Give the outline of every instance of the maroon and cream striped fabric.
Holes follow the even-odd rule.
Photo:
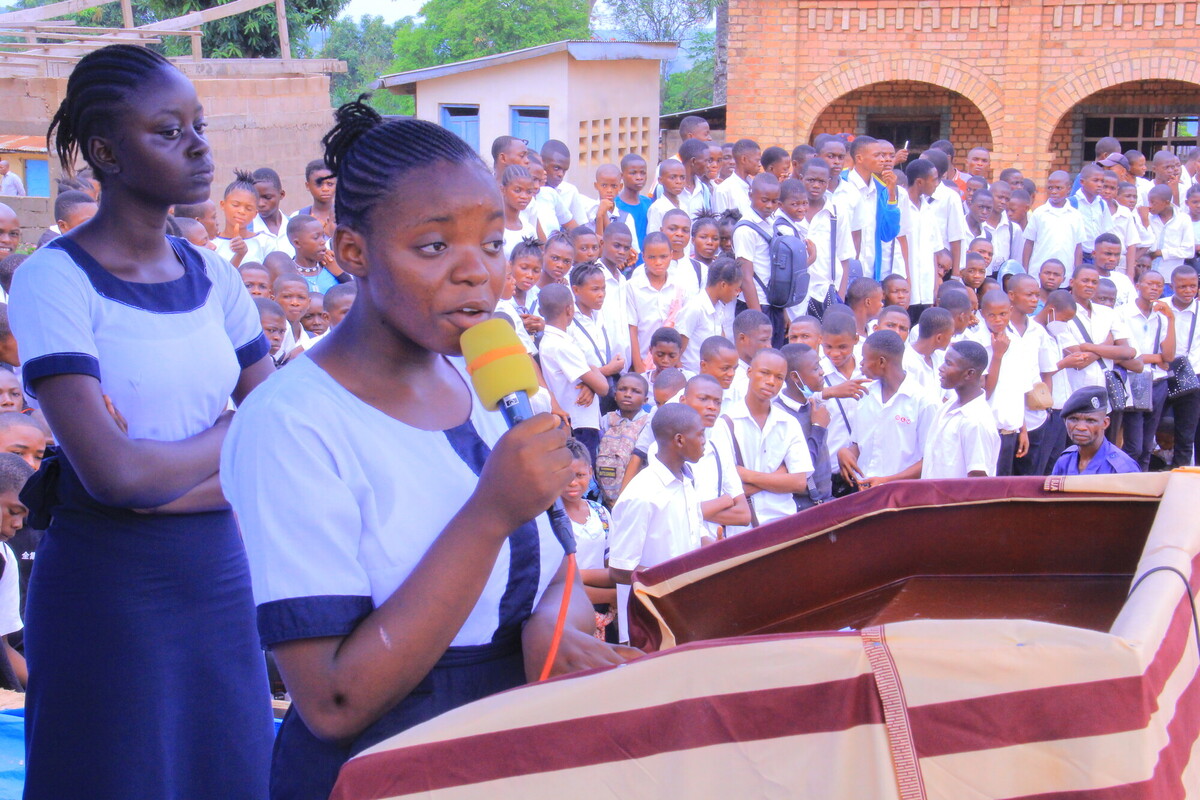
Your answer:
[[[968,799],[1157,800],[1200,797],[1200,666],[1189,599],[1179,575],[1162,570],[1145,577],[1107,633],[1026,620],[924,620],[893,623],[858,631],[760,636],[699,642],[671,648],[620,667],[527,686],[468,705],[379,744],[344,765],[333,800],[376,800],[414,796],[444,798],[812,798],[816,800]],[[1200,526],[1193,511],[1200,473],[1173,472],[1136,574],[1164,565],[1178,570],[1200,590]]]

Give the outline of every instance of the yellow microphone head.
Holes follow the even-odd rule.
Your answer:
[[[461,336],[460,343],[474,389],[485,408],[494,411],[503,397],[521,391],[533,396],[539,387],[533,363],[512,326],[503,319],[494,318],[468,328]]]

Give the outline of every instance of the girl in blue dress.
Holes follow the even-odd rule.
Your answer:
[[[506,432],[501,414],[484,410],[469,387],[458,341],[464,330],[491,316],[505,278],[503,206],[494,180],[471,147],[438,125],[411,119],[384,121],[367,106],[355,102],[339,109],[337,125],[326,138],[326,160],[336,177],[334,252],[341,267],[356,277],[360,291],[346,318],[322,342],[272,377],[239,411],[223,449],[221,478],[242,526],[250,561],[262,643],[271,649],[293,702],[277,740],[270,784],[274,800],[326,800],[345,759],[397,732],[458,706],[536,678],[548,651],[562,592],[572,591],[572,616],[556,662],[557,673],[619,662],[632,653],[595,640],[593,610],[580,582],[565,588],[564,557],[542,514],[572,478],[571,456],[555,417],[543,413]]]
[[[238,403],[273,370],[255,308],[235,269],[215,255],[163,234],[169,205],[205,201],[214,172],[200,104],[191,82],[166,60],[145,48],[117,45],[88,54],[76,65],[51,128],[65,170],[81,155],[104,187],[97,216],[30,256],[14,277],[9,319],[22,351],[27,392],[36,396],[62,450],[43,464],[22,495],[40,528],[50,518],[29,586],[25,644],[30,674],[26,710],[27,800],[209,798],[259,800],[266,796],[272,725],[264,660],[255,640],[254,612],[244,548],[218,478],[219,452],[232,416],[225,410],[231,395]]]

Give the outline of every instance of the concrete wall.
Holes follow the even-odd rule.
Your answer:
[[[1193,0],[1172,3],[1113,0],[947,0],[938,4],[919,0],[854,0],[838,6],[821,0],[729,0],[728,132],[732,140],[746,135],[763,143],[790,146],[810,139],[822,114],[838,99],[864,87],[896,81],[918,81],[951,90],[971,102],[987,122],[995,149],[993,164],[1013,165],[1035,176],[1044,175],[1060,158],[1054,136],[1061,122],[1079,104],[1097,92],[1138,81],[1179,81],[1200,86],[1200,63],[1192,46],[1200,29],[1200,4]]]
[[[647,158],[653,168],[657,151],[659,103],[658,62],[641,59],[602,61],[575,61],[565,51],[542,57],[484,68],[419,82],[416,94],[416,116],[439,123],[441,104],[479,105],[481,156],[490,163],[490,146],[496,137],[511,134],[511,106],[548,106],[550,138],[562,140],[572,150],[572,166],[567,179],[591,195],[596,165],[616,162],[627,152],[637,151]]]
[[[320,139],[332,124],[328,76],[322,75],[195,77],[194,82],[205,109],[216,170],[212,197],[219,200],[235,168],[252,169],[268,166],[279,172],[287,195],[282,205],[290,213],[312,202],[304,187],[304,166],[308,161],[321,156]],[[66,78],[21,77],[0,79],[0,133],[44,135],[65,91]],[[21,217],[24,242],[36,242],[46,227],[53,224],[52,202],[32,198],[13,204]],[[51,179],[60,174],[55,159],[51,159]]]

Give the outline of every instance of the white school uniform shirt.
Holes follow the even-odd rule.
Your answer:
[[[34,252],[14,275],[9,318],[12,331],[20,343],[25,390],[35,398],[37,380],[57,374],[91,374],[126,419],[130,438],[179,441],[209,429],[226,408],[243,369],[261,360],[270,350],[257,311],[236,270],[212,251],[195,248],[183,239],[168,237],[173,253],[183,266],[183,276],[173,281],[151,284],[125,282],[106,270],[69,237],[62,237]]]
[[[1026,352],[1032,371],[1031,378],[1033,382],[1040,382],[1042,373],[1054,373],[1057,369],[1057,362],[1061,358],[1058,348],[1045,328],[1031,317],[1027,319],[1025,334],[1021,334],[1011,322],[1007,331],[1010,341],[1019,338],[1025,346]],[[1038,430],[1047,420],[1050,413],[1046,410],[1033,410],[1024,408],[1024,423],[1027,431]]]
[[[840,469],[837,458],[837,451],[843,447],[849,446],[852,440],[853,422],[859,400],[851,398],[837,398],[825,401],[831,418],[827,431],[826,441],[828,446],[831,469],[836,472]],[[822,356],[820,363],[823,375],[823,385],[828,386],[836,386],[849,380],[837,369],[827,357]],[[855,347],[855,368],[850,379],[859,379],[864,377],[860,369],[862,340]]]
[[[939,407],[932,421],[923,456],[921,478],[967,478],[970,472],[983,471],[987,477],[995,477],[1000,449],[1000,439],[991,410],[983,393],[964,404],[960,403],[957,397]]]
[[[964,243],[961,249],[965,249],[969,234],[962,211],[962,201],[959,193],[942,182],[938,182],[937,188],[927,201],[934,219],[940,245],[938,249],[949,249],[951,243],[958,241]]]
[[[827,296],[830,286],[838,287],[842,276],[842,262],[854,258],[853,243],[849,225],[837,220],[835,225],[835,210],[827,193],[825,205],[808,220],[808,238],[815,246],[816,258],[809,269],[810,281],[807,299],[823,302]],[[837,251],[831,253],[831,241]]]
[[[699,548],[705,531],[700,508],[700,502],[689,465],[685,465],[682,477],[677,477],[656,457],[652,457],[624,489],[613,508],[609,550],[609,567],[622,570],[633,570],[639,566],[650,567]]]
[[[278,251],[283,252],[291,258],[295,258],[295,250],[287,235],[287,228],[291,217],[280,209],[281,219],[279,230],[277,234],[272,233],[261,216],[255,216],[250,225],[250,230],[258,232],[257,238],[263,237],[264,241],[264,248],[267,253]]]
[[[274,237],[264,236],[260,234],[243,240],[247,247],[247,252],[240,263],[244,264],[255,262],[262,264],[267,254],[274,251]],[[235,255],[230,247],[231,239],[218,237],[212,240],[216,248],[215,252],[232,264]]]
[[[1168,326],[1165,316],[1160,312],[1152,311],[1148,314],[1143,313],[1134,301],[1118,309],[1118,314],[1122,317],[1130,338],[1130,342],[1141,355],[1162,354],[1162,344],[1167,340]],[[1157,381],[1167,377],[1167,371],[1160,365],[1146,365],[1145,369],[1150,370],[1153,380]],[[1184,331],[1185,343],[1187,331]]]
[[[676,320],[676,330],[687,339],[688,343],[681,356],[681,367],[694,373],[699,371],[700,349],[705,340],[713,336],[722,336],[732,341],[732,328],[735,311],[735,303],[714,302],[709,296],[707,291],[700,291],[684,305]]]
[[[1196,242],[1191,219],[1185,212],[1175,209],[1170,220],[1164,223],[1160,216],[1151,214],[1149,228],[1154,240],[1151,250],[1160,252],[1161,256],[1157,269],[1169,279],[1171,271],[1183,264],[1184,260],[1195,257]]]
[[[1187,356],[1194,369],[1200,364],[1200,330],[1195,330],[1196,315],[1200,310],[1200,301],[1194,299],[1187,307],[1181,309],[1171,299],[1172,309],[1175,316],[1176,357]]]
[[[1148,194],[1155,184],[1150,180],[1144,177],[1136,177],[1133,179],[1137,188],[1138,196],[1137,205],[1140,207],[1146,207],[1149,205],[1148,198]]]
[[[607,216],[607,223],[620,222],[628,227],[631,234],[631,248],[635,253],[640,251],[636,233],[636,226],[632,215],[614,204],[614,209]],[[600,200],[589,200],[588,213],[588,222],[594,229],[599,208]]]
[[[601,514],[608,515],[607,510],[600,506],[598,511],[596,506],[588,503],[588,518],[582,523],[571,520],[577,549],[576,554],[578,569],[605,569],[608,550],[608,540]]]
[[[908,190],[900,191],[901,234],[906,237],[909,253],[907,278],[910,284],[910,304],[933,304],[936,299],[935,291],[936,269],[935,255],[942,247],[943,234],[932,206],[927,197],[921,196],[919,205],[913,202]]]
[[[1124,256],[1119,265],[1107,275],[1102,274],[1101,278],[1111,280],[1116,287],[1116,293],[1115,308],[1119,310],[1123,307],[1134,302],[1137,296],[1136,288],[1124,270]]]
[[[713,203],[712,190],[705,182],[697,178],[695,182],[695,188],[691,190],[687,188],[686,183],[678,198],[680,203],[680,207],[688,213],[693,222],[700,213],[711,211]]]
[[[732,208],[741,212],[743,220],[751,209],[748,182],[735,172],[719,184],[716,188],[713,195],[713,211],[718,214]]]
[[[537,237],[538,232],[534,222],[532,222],[524,216],[518,216],[522,227],[518,230],[511,230],[506,226],[503,231],[503,251],[506,260],[511,260],[511,254],[517,245],[527,238]]]
[[[17,632],[23,628],[23,624],[20,614],[19,561],[9,545],[5,543],[0,543],[0,557],[3,561],[3,573],[0,577],[0,635],[6,635]]]
[[[672,279],[679,285],[683,287],[685,303],[701,291],[707,282],[708,266],[685,255],[684,257],[670,262],[668,269]]]
[[[682,208],[682,204],[673,203],[665,194],[652,203],[647,213],[647,233],[652,232],[661,231],[663,217],[670,211]],[[681,209],[686,212],[688,209]]]
[[[588,220],[588,199],[572,184],[568,180],[564,180],[555,188],[563,203],[571,214],[574,221],[579,225],[586,224]]]
[[[1126,251],[1131,246],[1140,246],[1142,241],[1142,232],[1143,228],[1140,224],[1140,217],[1128,208],[1118,203],[1115,209],[1111,211],[1111,220],[1108,232],[1116,235],[1121,242],[1122,257],[1120,267],[1124,268]]]
[[[882,381],[874,381],[867,386],[867,392],[857,404],[853,421],[852,441],[859,445],[860,452],[857,465],[866,477],[883,477],[893,475],[919,461],[923,456],[927,432],[938,407],[938,401],[929,394],[915,376],[906,375],[897,391],[885,402],[882,396]]]
[[[595,312],[594,316],[589,316],[577,309],[575,314],[567,329],[567,333],[582,353],[588,364],[597,368],[605,367],[612,358],[613,352],[604,323],[602,311]]]
[[[706,443],[703,455],[696,463],[690,465],[698,497],[701,504],[727,495],[735,499],[744,494],[744,489],[737,471],[736,457],[728,437],[713,437],[714,427],[705,431]],[[652,435],[647,443],[639,436],[639,445],[645,444],[644,450],[649,457],[654,457],[658,451],[657,443]],[[715,537],[719,532],[720,524],[704,521],[704,526],[708,533]],[[719,419],[715,425],[722,426],[726,424]]]
[[[867,272],[873,269],[875,254],[875,233],[876,229],[877,189],[875,181],[869,176],[865,181],[856,170],[851,168],[847,176],[839,182],[838,190],[856,194],[855,202],[856,218],[851,229],[861,231],[861,242],[858,257]]]
[[[1009,260],[1021,261],[1025,242],[1024,233],[1020,225],[1010,220],[1006,212],[1001,212],[1001,218],[998,224],[994,226],[986,221],[982,227],[993,246],[993,259],[989,267],[989,274],[994,274]]]
[[[498,301],[495,309],[495,313],[503,313],[513,321],[513,326],[519,340],[529,355],[534,356],[538,353],[536,344],[525,328],[520,316],[520,310],[515,301],[511,299],[502,299]]]
[[[1034,241],[1028,268],[1029,273],[1036,276],[1042,264],[1050,258],[1058,259],[1065,265],[1068,275],[1074,269],[1076,245],[1082,245],[1086,236],[1084,219],[1081,213],[1067,201],[1058,209],[1048,202],[1030,212],[1025,233],[1026,242]]]
[[[567,333],[551,325],[546,325],[539,347],[541,367],[548,388],[560,407],[569,413],[572,428],[582,428],[599,430],[600,402],[595,396],[587,406],[577,405],[580,389],[580,380],[590,369],[587,358]]]
[[[1024,423],[1025,407],[1024,396],[1041,377],[1037,372],[1036,352],[1030,353],[1030,343],[1017,334],[1010,324],[1007,331],[1009,345],[1003,356],[995,389],[987,401],[992,410],[998,430],[1010,432],[1018,431]],[[988,374],[993,369],[994,349],[989,334],[989,341],[984,345],[988,358]]]
[[[627,307],[626,317],[629,326],[636,328],[639,348],[642,354],[648,353],[653,334],[659,327],[674,327],[677,316],[686,302],[686,285],[680,283],[669,269],[662,289],[656,289],[651,285],[643,265],[636,268],[626,287]]]
[[[1083,218],[1084,226],[1082,247],[1084,253],[1092,253],[1094,246],[1095,238],[1101,234],[1107,232],[1112,226],[1112,216],[1107,203],[1098,193],[1090,203],[1086,198],[1081,188],[1072,198],[1077,209]]]
[[[573,221],[573,216],[570,210],[564,202],[561,194],[551,187],[544,185],[538,190],[532,203],[522,212],[522,216],[530,223],[536,222],[541,225],[543,233],[548,236],[552,232],[560,229],[567,223]]]
[[[753,288],[757,295],[760,305],[766,306],[766,297],[765,288],[770,278],[771,266],[768,240],[754,230],[740,224],[733,231],[732,243],[735,258],[744,259],[752,263],[755,279]],[[769,222],[751,208],[748,214],[743,214],[742,220],[761,230],[769,239],[773,233]],[[745,296],[750,287],[743,285],[741,293]]]
[[[784,465],[789,474],[810,474],[813,469],[811,455],[802,426],[790,413],[772,403],[764,426],[760,429],[743,400],[729,409],[727,416],[733,423],[733,427],[746,469],[770,474]],[[794,494],[761,491],[750,499],[760,525],[797,513]],[[729,452],[734,450],[728,423],[723,418],[714,425],[714,440],[727,440]],[[745,528],[727,529],[727,534],[742,532]]]
[[[940,368],[945,359],[945,350],[935,350],[928,361],[910,345],[906,345],[902,362],[906,375],[919,383],[927,394],[940,402],[943,398],[945,391],[940,384]]]
[[[237,513],[248,556],[261,637],[266,645],[298,638],[345,635],[404,582],[478,486],[478,476],[455,451],[447,432],[419,430],[388,416],[356,397],[308,358],[301,358],[260,385],[237,413],[225,441],[220,468],[223,490]],[[538,550],[519,559],[511,552],[513,536],[503,542],[478,600],[451,641],[452,646],[489,644],[500,623],[501,602],[509,586],[523,583],[536,602],[562,563],[563,554],[542,514],[535,520]],[[493,447],[508,428],[499,412],[484,410],[473,392],[469,423],[485,446]],[[469,382],[462,358],[450,358],[465,383]]]
[[[628,280],[620,270],[615,273],[601,262],[606,285],[605,301],[602,309],[604,323],[614,354],[618,353],[623,356],[627,370],[632,368],[632,359],[628,317]]]
[[[1080,330],[1080,324],[1086,330],[1093,344],[1104,344],[1111,332],[1114,340],[1130,338],[1123,319],[1117,316],[1114,310],[1092,301],[1090,311],[1081,303],[1077,303],[1076,316],[1069,324],[1075,331],[1081,343],[1088,340]],[[1107,359],[1099,359],[1082,370],[1071,368],[1066,369],[1072,391],[1087,387],[1105,387],[1104,371],[1113,367]]]

